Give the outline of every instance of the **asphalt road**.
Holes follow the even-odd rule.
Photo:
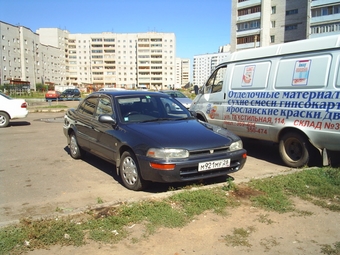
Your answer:
[[[104,204],[109,205],[153,197],[164,196],[171,194],[170,187],[180,187],[186,184],[154,184],[148,190],[141,192],[130,191],[123,187],[118,176],[114,173],[115,166],[100,159],[90,155],[85,160],[75,160],[70,157],[65,138],[62,129],[64,112],[43,112],[35,113],[31,112],[27,118],[13,121],[9,127],[0,129],[0,226],[13,222],[25,217],[36,218],[57,215],[61,213],[75,213]],[[258,178],[293,171],[282,164],[279,158],[277,146],[270,143],[253,140],[244,140],[244,145],[249,155],[245,166],[241,171],[231,174],[236,183],[244,182],[254,178]],[[204,185],[222,185],[227,179],[223,177],[207,181]],[[78,102],[68,102],[68,107],[73,107]]]

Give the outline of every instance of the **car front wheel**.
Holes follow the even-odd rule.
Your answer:
[[[82,153],[81,149],[78,144],[76,137],[74,133],[71,133],[70,136],[70,144],[69,146],[70,150],[70,154],[72,158],[76,159],[80,159],[82,155]]]
[[[9,125],[9,121],[10,119],[8,114],[4,112],[0,112],[0,128],[7,127]]]
[[[124,186],[131,190],[140,191],[138,190],[143,190],[146,186],[147,183],[141,178],[138,163],[133,153],[129,151],[125,151],[122,155],[121,157],[120,166],[120,175],[122,179]]]

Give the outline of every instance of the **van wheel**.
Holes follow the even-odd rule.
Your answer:
[[[290,132],[283,135],[279,143],[279,151],[282,161],[288,166],[297,168],[305,166],[308,164],[311,157],[312,150],[312,146],[308,140],[304,135],[294,132]]]
[[[146,187],[147,183],[147,182],[143,180],[140,174],[140,172],[138,162],[136,158],[133,153],[129,151],[126,151],[122,154],[120,162],[120,167],[119,169],[121,178],[124,185],[128,189],[137,191],[142,190]]]

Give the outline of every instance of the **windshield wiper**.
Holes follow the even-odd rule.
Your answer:
[[[188,117],[179,118],[173,119],[176,120],[185,120],[192,119],[195,117],[191,116],[186,116]]]
[[[141,123],[150,122],[164,121],[175,120],[172,118],[154,118],[156,119],[152,119],[141,121],[140,120]]]

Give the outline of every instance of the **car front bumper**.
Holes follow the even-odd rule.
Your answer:
[[[188,160],[166,162],[177,166],[172,170],[161,170],[155,169],[150,166],[150,161],[161,164],[166,164],[165,160],[156,160],[148,158],[144,156],[139,156],[138,158],[142,179],[155,182],[180,182],[191,181],[216,177],[220,176],[224,176],[242,169],[246,161],[246,150],[241,150],[237,151],[227,154],[229,155],[220,155],[212,157],[206,158],[186,159]],[[205,171],[198,171],[198,167],[199,163],[210,161],[221,160],[224,159],[230,159],[230,167],[219,168]]]

